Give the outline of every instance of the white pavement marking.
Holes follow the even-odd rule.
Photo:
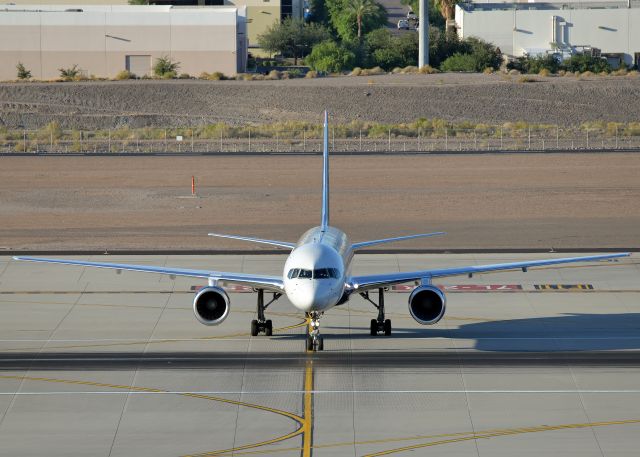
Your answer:
[[[604,390],[567,390],[562,390],[313,390],[309,392],[315,395],[328,394],[640,394],[640,389]],[[4,396],[12,395],[35,396],[58,395],[184,395],[188,394],[201,395],[283,395],[305,394],[306,390],[274,390],[252,391],[163,391],[155,392],[122,390],[124,391],[48,391],[0,392]]]

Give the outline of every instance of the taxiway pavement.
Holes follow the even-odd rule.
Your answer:
[[[326,351],[314,354],[304,352],[305,319],[283,297],[266,311],[274,323],[274,337],[250,337],[249,324],[255,313],[255,294],[231,293],[231,316],[219,327],[205,327],[195,320],[191,307],[194,290],[202,281],[145,274],[17,262],[0,256],[0,456],[226,456],[231,455],[336,456],[421,455],[456,456],[571,455],[610,457],[637,456],[640,445],[640,269],[635,255],[622,261],[574,268],[567,267],[452,278],[437,282],[447,288],[448,312],[439,324],[422,328],[408,314],[406,291],[388,292],[385,303],[394,328],[392,337],[370,337],[367,327],[376,310],[358,296],[326,314],[321,321]],[[353,271],[367,273],[548,257],[554,254],[497,254],[423,255],[357,255]],[[110,261],[280,274],[285,256],[108,256]]]

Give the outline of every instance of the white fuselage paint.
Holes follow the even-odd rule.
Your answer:
[[[283,271],[284,289],[289,300],[296,308],[306,312],[324,312],[337,304],[345,293],[346,279],[350,272],[350,264],[353,257],[353,250],[346,234],[337,228],[328,226],[328,227],[315,227],[307,231],[299,240],[296,247],[288,257]],[[329,268],[337,270],[337,277],[323,278],[288,278],[289,272],[293,269],[301,269],[311,271]]]

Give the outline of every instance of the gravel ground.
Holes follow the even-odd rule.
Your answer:
[[[141,81],[62,83],[0,83],[0,125],[11,128],[38,128],[55,119],[65,128],[94,129],[128,125],[132,127],[154,126],[158,127],[189,126],[218,122],[227,122],[235,124],[279,122],[285,120],[304,120],[318,123],[322,109],[328,109],[337,121],[346,122],[357,120],[391,123],[409,122],[421,118],[441,118],[456,122],[464,121],[494,123],[521,121],[569,125],[601,120],[628,122],[640,120],[640,78],[636,76],[575,78],[571,77],[536,78],[535,82],[521,83],[518,76],[471,74],[438,74],[434,75],[388,75],[368,77],[336,77],[311,80],[302,79],[283,81]]]
[[[206,237],[209,231],[294,241],[309,227],[320,223],[321,156],[269,157],[0,157],[0,250],[131,249],[249,249],[261,247],[236,241]],[[395,248],[593,248],[640,247],[640,154],[516,154],[512,155],[374,156],[337,156],[332,158],[331,223],[345,230],[354,241],[441,230],[448,232],[447,236],[394,244]],[[196,175],[198,198],[190,198],[191,175]]]

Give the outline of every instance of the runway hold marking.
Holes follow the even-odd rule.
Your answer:
[[[591,284],[535,284],[534,286],[535,290],[542,290],[561,291],[590,290],[594,290],[594,286]]]

